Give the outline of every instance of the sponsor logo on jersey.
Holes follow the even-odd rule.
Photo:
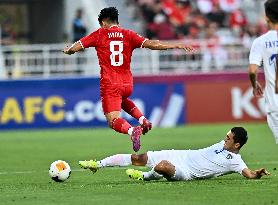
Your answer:
[[[223,148],[219,150],[218,150],[213,151],[217,154],[219,154],[224,151],[224,148]]]
[[[277,54],[272,54],[270,58],[269,59],[269,65],[270,65],[274,64],[277,57]]]
[[[231,154],[229,154],[225,157],[228,159],[232,159],[233,158]]]

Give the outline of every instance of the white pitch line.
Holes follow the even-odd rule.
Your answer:
[[[11,171],[7,172],[9,171],[3,171],[5,172],[0,172],[0,175],[10,175],[31,174],[41,172],[45,172],[45,173],[49,171]],[[264,164],[277,165],[278,167],[278,161],[267,161],[265,162],[251,162],[246,164],[249,165],[257,165]],[[80,169],[74,169],[71,171],[76,172],[81,172],[86,171],[88,170]],[[108,167],[106,168],[113,169],[123,169],[126,167]]]
[[[49,172],[47,171],[12,171],[10,172],[0,172],[0,175],[9,175],[16,174],[14,175],[19,174],[32,174],[38,172]],[[78,171],[85,171],[83,170],[71,170],[75,172]]]
[[[25,174],[31,174],[40,172],[44,172],[46,173],[49,171],[11,171],[7,172],[9,171],[3,171],[5,172],[0,172],[0,175],[10,175]],[[75,172],[80,172],[87,171],[89,170],[81,169],[74,169],[70,171]],[[124,168],[118,167],[108,167],[111,169],[122,169]]]

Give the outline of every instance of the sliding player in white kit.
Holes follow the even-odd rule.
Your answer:
[[[265,76],[265,98],[267,117],[267,121],[270,128],[275,138],[276,144],[278,144],[278,76],[277,68],[278,64],[278,28],[278,0],[269,0],[264,3],[265,8],[266,20],[270,29],[269,31],[256,39],[253,43],[250,51],[248,72],[250,81],[253,88],[253,93],[255,97],[259,98],[263,97],[263,90],[261,85],[257,80],[257,73],[260,65],[263,63],[264,72]]]
[[[233,127],[227,134],[225,140],[206,148],[195,150],[172,150],[152,151],[142,154],[117,154],[98,161],[93,160],[85,161],[79,161],[80,166],[85,169],[89,169],[95,173],[98,169],[106,167],[135,165],[136,166],[148,166],[152,171],[144,172],[138,170],[130,169],[126,170],[126,172],[130,178],[137,180],[155,180],[163,178],[163,177],[170,181],[177,181],[199,179],[211,178],[235,172],[240,174],[247,178],[254,179],[260,178],[264,175],[270,174],[263,168],[253,171],[249,169],[241,158],[239,151],[243,145],[247,142],[247,131],[241,127]]]

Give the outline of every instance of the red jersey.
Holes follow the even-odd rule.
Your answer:
[[[101,77],[101,84],[133,84],[132,76],[130,68],[131,59],[133,50],[136,48],[142,47],[143,43],[147,39],[139,35],[133,31],[124,29],[117,26],[113,26],[108,29],[101,28],[79,40],[83,48],[95,47],[99,61]]]

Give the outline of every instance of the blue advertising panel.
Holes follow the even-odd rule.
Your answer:
[[[35,128],[66,127],[96,127],[107,126],[106,118],[103,114],[99,94],[99,78],[83,78],[81,79],[68,79],[38,80],[4,81],[0,82],[0,129]],[[134,91],[131,97],[146,116],[153,122],[155,126],[174,126],[180,124],[184,124],[185,113],[184,108],[184,91],[182,83],[177,84],[157,83],[153,84],[149,83],[139,83],[134,86]],[[123,112],[123,117],[127,119],[130,123],[135,125],[139,123],[128,115]]]
[[[183,124],[184,126],[185,120],[185,101],[183,83],[137,83],[134,87],[134,91],[132,97],[136,104],[142,111],[145,115],[155,126],[164,127],[171,127]]]

